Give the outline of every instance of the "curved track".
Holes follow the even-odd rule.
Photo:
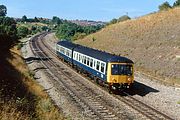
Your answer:
[[[68,67],[61,62],[57,60],[57,58],[55,54],[52,49],[51,49],[47,46],[45,41],[43,41],[43,37],[48,33],[43,33],[39,35],[38,35],[31,39],[30,45],[32,49],[35,56],[40,59],[42,64],[46,67],[52,79],[57,83],[62,85],[63,87],[68,93],[76,103],[82,110],[85,115],[86,116],[92,119],[145,119],[149,119],[154,120],[165,119],[169,120],[173,119],[164,114],[158,111],[136,99],[126,93],[126,97],[124,97],[117,95],[113,95],[113,96],[104,91],[106,93],[99,92],[97,89],[96,85],[93,85],[90,81],[86,80],[84,80],[76,73]],[[128,105],[130,107],[124,107]],[[52,57],[47,57],[47,56],[51,56]]]

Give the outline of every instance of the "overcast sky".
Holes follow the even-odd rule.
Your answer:
[[[141,16],[158,10],[158,6],[164,2],[167,1],[172,5],[176,0],[0,0],[0,4],[2,4],[6,6],[8,10],[8,12],[7,16],[14,17],[20,17],[20,18],[24,15],[25,15],[29,18],[39,17],[52,18],[53,16],[57,16],[63,19],[73,20],[75,19],[88,20],[92,20],[109,21],[114,18],[117,18],[123,15],[128,15],[133,18]]]

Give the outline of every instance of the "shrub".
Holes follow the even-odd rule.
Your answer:
[[[162,11],[167,10],[172,8],[170,4],[166,1],[167,2],[162,3],[164,4],[159,5],[159,10]]]
[[[126,15],[122,16],[118,19],[118,22],[121,22],[132,19],[128,16]]]
[[[180,0],[176,0],[178,1],[174,2],[173,7],[175,7],[180,6]]]

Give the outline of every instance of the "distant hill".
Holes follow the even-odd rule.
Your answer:
[[[84,20],[69,20],[69,21],[78,25],[85,26],[91,26],[104,25],[106,24],[106,22],[98,21]]]
[[[95,48],[103,50],[120,55],[125,56],[133,60],[135,63],[136,70],[142,71],[158,77],[162,78],[166,80],[170,80],[171,78],[171,83],[178,82],[180,83],[180,8],[176,8],[170,10],[156,13],[145,16],[135,19],[129,20],[108,26],[96,33],[88,36],[83,39],[76,41],[76,43]]]

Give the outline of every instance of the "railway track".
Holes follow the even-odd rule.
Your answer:
[[[34,55],[39,58],[40,58],[41,62],[48,70],[55,82],[64,86],[63,87],[84,112],[84,114],[88,117],[92,119],[141,119],[160,120],[158,119],[167,120],[173,120],[170,117],[156,110],[149,106],[134,98],[126,93],[124,93],[127,97],[123,97],[118,95],[109,95],[109,99],[95,89],[91,86],[90,86],[86,84],[90,81],[80,79],[77,74],[73,74],[72,71],[66,70],[67,66],[61,65],[61,66],[57,64],[55,60],[48,57],[47,56],[51,55],[53,59],[57,57],[56,56],[52,49],[50,49],[42,39],[48,33],[44,33],[37,36],[31,39],[30,46],[32,47]],[[128,105],[130,108],[124,107]],[[115,101],[116,105],[113,103]]]

